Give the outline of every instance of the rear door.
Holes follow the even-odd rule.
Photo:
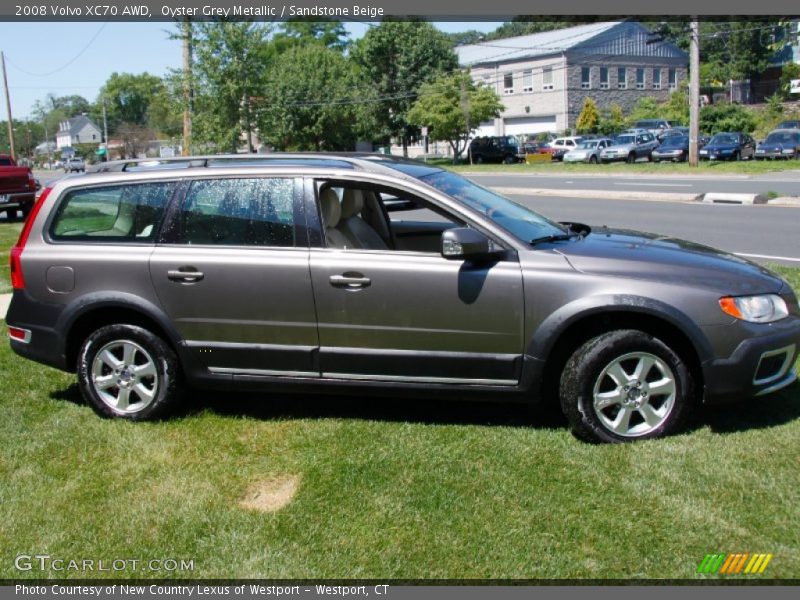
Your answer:
[[[299,179],[278,176],[258,178],[217,178],[190,182],[181,206],[175,213],[162,243],[155,248],[150,263],[151,278],[162,305],[199,362],[214,372],[237,374],[319,376],[312,357],[318,345],[312,288],[308,266],[309,255]]]

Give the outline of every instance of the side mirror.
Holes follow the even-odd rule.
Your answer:
[[[454,228],[443,231],[441,238],[441,253],[444,258],[455,260],[467,260],[484,258],[488,258],[497,253],[496,247],[492,241],[481,233],[473,229],[467,228]]]

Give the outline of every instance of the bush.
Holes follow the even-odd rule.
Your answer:
[[[732,132],[739,131],[747,133],[751,133],[756,129],[757,121],[753,112],[737,104],[720,104],[702,107],[700,113],[700,131],[713,135],[719,132]]]

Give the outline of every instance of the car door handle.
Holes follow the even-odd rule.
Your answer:
[[[183,283],[195,283],[200,281],[204,278],[204,274],[193,267],[187,267],[176,270],[169,270],[167,273],[167,277],[172,281]]]
[[[356,290],[365,288],[371,285],[371,280],[359,273],[348,272],[340,275],[334,275],[329,278],[329,281],[332,286],[352,290]]]

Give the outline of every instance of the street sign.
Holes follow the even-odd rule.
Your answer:
[[[800,93],[800,79],[793,79],[791,80],[790,81],[790,93]]]
[[[421,132],[423,136],[427,137],[429,131],[427,126],[425,126],[421,128]]]
[[[101,148],[103,147],[99,148],[98,148],[95,153],[99,156],[103,156],[105,155],[107,151],[106,148]]]

